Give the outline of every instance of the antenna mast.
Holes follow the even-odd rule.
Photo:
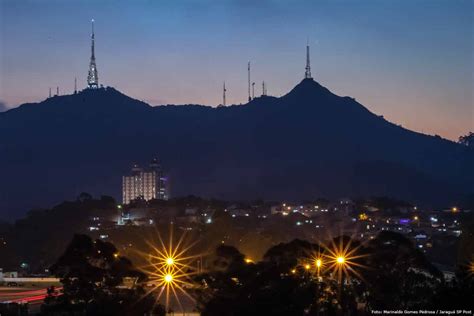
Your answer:
[[[225,81],[224,80],[223,87],[223,106],[226,106],[226,93],[227,89],[226,91]]]
[[[91,22],[92,24],[91,45],[91,54],[89,67],[89,71],[87,81],[88,87],[92,89],[95,89],[99,87],[98,75],[97,70],[95,56],[95,41],[94,24],[94,20],[93,18]]]
[[[311,73],[310,60],[310,50],[309,43],[307,43],[306,50],[306,60],[305,75],[305,79],[312,79]]]
[[[77,94],[77,77],[75,77],[74,84],[74,94]]]
[[[248,101],[251,101],[250,86],[250,60],[248,63]]]

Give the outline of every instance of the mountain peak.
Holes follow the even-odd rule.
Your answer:
[[[326,88],[321,85],[316,81],[312,78],[305,78],[290,91],[285,97],[295,97],[295,96],[299,98],[303,97],[304,98],[309,97],[329,95],[333,94]]]

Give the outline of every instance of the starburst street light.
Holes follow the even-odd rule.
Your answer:
[[[318,259],[315,260],[315,264],[318,269],[321,268],[322,264],[322,260],[318,258]]]
[[[173,265],[175,260],[173,259],[175,258],[169,257],[166,259],[166,265],[171,266]]]
[[[185,288],[193,285],[192,276],[198,273],[194,265],[195,261],[202,255],[193,255],[189,253],[196,242],[190,244],[185,242],[185,232],[181,235],[176,244],[174,244],[173,237],[173,227],[171,224],[170,231],[169,241],[166,245],[158,232],[158,242],[147,241],[151,251],[147,253],[140,253],[149,263],[140,269],[149,276],[147,285],[152,287],[145,295],[150,295],[156,292],[156,299],[157,303],[164,296],[166,310],[170,308],[171,299],[174,298],[173,302],[176,302],[181,309],[183,309],[181,304],[180,297],[186,297],[193,301],[195,300],[187,293]]]
[[[337,275],[339,282],[342,282],[343,277],[347,277],[351,274],[356,275],[359,279],[363,278],[357,270],[357,268],[364,268],[361,264],[357,262],[359,258],[366,256],[358,253],[359,247],[361,246],[353,245],[353,240],[342,237],[335,239],[333,239],[330,246],[326,248],[326,252],[325,261],[327,265],[329,270],[330,270]]]
[[[169,273],[164,276],[164,281],[167,283],[169,283],[173,281],[173,277],[172,274]]]
[[[320,277],[321,270],[323,266],[323,261],[320,256],[319,254],[314,261],[314,263],[316,267],[317,271],[315,272],[317,272],[317,276],[319,281],[321,280]]]

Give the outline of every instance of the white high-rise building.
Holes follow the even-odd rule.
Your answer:
[[[122,186],[123,196],[123,204],[129,204],[133,199],[141,198],[146,201],[154,199],[168,200],[167,180],[157,159],[154,159],[150,164],[149,169],[145,170],[136,165],[133,166],[131,174],[127,176],[123,176],[123,182]]]

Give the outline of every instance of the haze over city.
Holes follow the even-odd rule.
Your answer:
[[[354,97],[373,112],[407,128],[453,140],[466,133],[473,126],[473,3],[469,1],[418,1],[405,3],[402,9],[396,2],[358,1],[354,2],[314,1],[260,1],[256,3],[244,1],[230,1],[218,3],[211,1],[158,2],[94,1],[69,2],[59,1],[4,1],[0,4],[1,24],[0,103],[8,109],[26,102],[37,102],[47,97],[49,88],[60,87],[61,94],[72,93],[76,76],[79,88],[85,88],[89,53],[90,19],[96,20],[96,55],[101,83],[116,88],[129,95],[153,105],[195,103],[215,106],[220,103],[222,82],[226,81],[228,104],[246,103],[246,63],[252,61],[252,79],[257,82],[256,89],[260,94],[262,80],[266,80],[268,95],[281,96],[299,81],[304,64],[304,48],[308,40],[312,50],[313,78],[336,93]]]

